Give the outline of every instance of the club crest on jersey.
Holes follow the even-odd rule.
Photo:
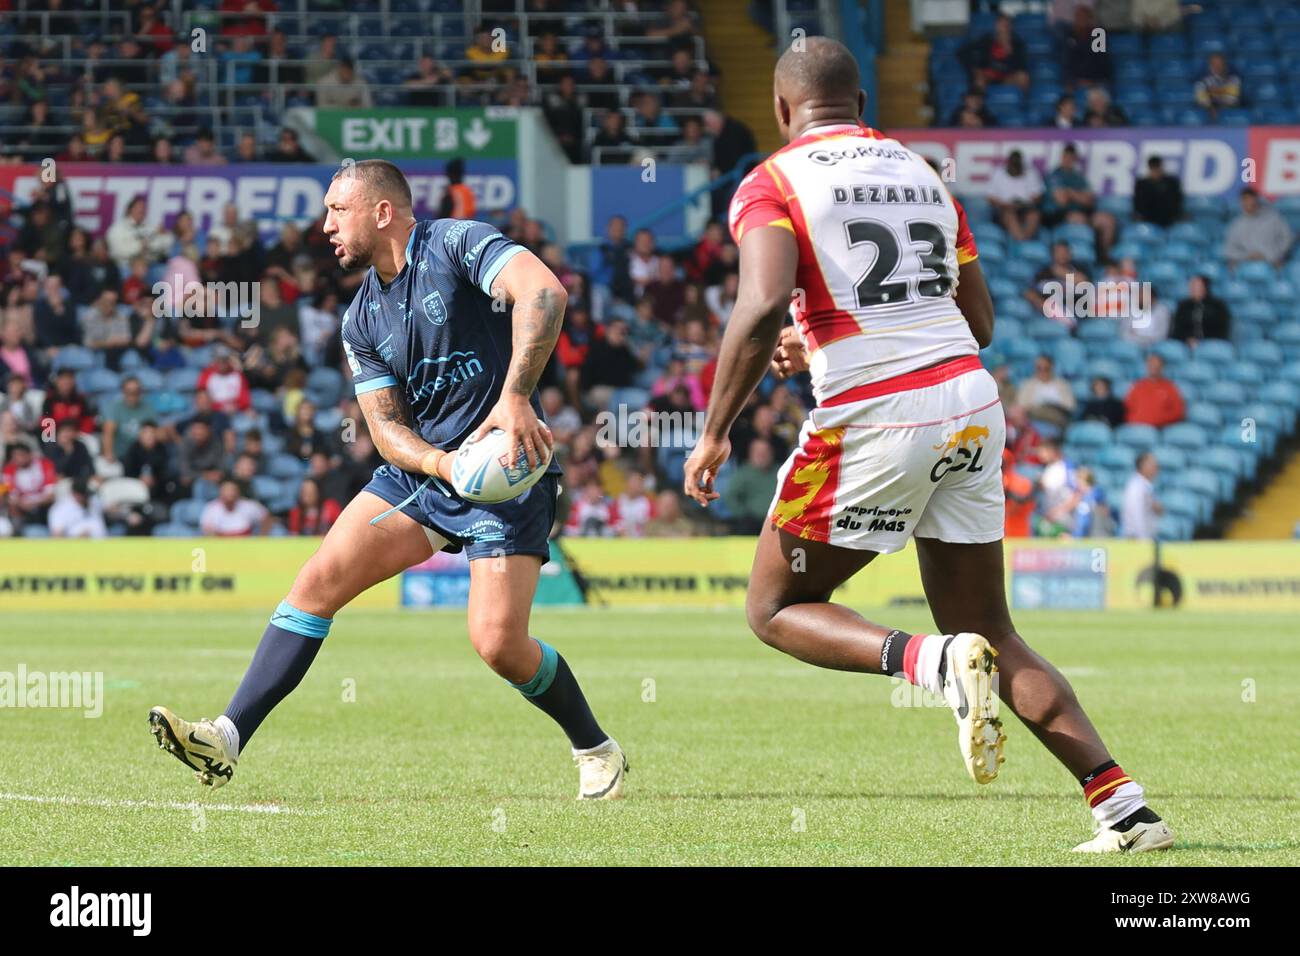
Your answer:
[[[434,325],[441,326],[447,321],[447,311],[440,292],[434,291],[423,298],[422,303],[426,316]]]

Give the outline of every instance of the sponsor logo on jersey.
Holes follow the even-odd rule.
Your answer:
[[[500,233],[492,233],[479,241],[463,258],[464,266],[469,267],[475,261],[485,246],[500,236]]]
[[[808,154],[808,158],[820,165],[835,165],[843,161],[870,157],[908,161],[913,157],[906,149],[875,145],[863,145],[838,149],[816,149]]]
[[[454,386],[468,381],[485,371],[475,352],[471,351],[455,351],[445,356],[421,359],[408,379],[407,386],[412,399],[417,400],[427,398]],[[423,375],[425,379],[417,386],[413,384],[416,378]]]
[[[444,246],[450,251],[454,253],[462,235],[470,229],[473,223],[469,220],[459,220],[447,229],[443,237]]]
[[[835,527],[841,530],[854,531],[862,530],[865,524],[868,531],[902,532],[907,530],[906,516],[912,514],[912,508],[884,508],[877,506],[865,507],[851,506],[844,508],[834,523]]]

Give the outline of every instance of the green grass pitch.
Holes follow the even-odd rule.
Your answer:
[[[147,708],[162,702],[188,718],[217,714],[225,706],[263,629],[266,615],[246,613],[136,614],[0,613],[0,671],[103,671],[106,706],[98,720],[59,709],[0,709],[0,864],[80,865],[517,864],[1251,865],[1300,863],[1300,648],[1295,617],[1142,612],[1020,614],[1021,631],[1066,673],[1116,756],[1178,833],[1174,852],[1130,857],[1082,858],[1067,851],[1091,832],[1078,786],[1014,718],[1007,719],[1007,761],[997,782],[978,788],[964,775],[947,709],[897,705],[900,691],[883,678],[819,671],[764,647],[749,634],[739,611],[538,610],[533,628],[568,657],[603,724],[625,747],[632,763],[628,800],[580,805],[566,740],[550,722],[486,669],[466,641],[464,614],[344,611],[306,681],[263,725],[227,787],[210,792],[155,744],[146,727]],[[932,625],[921,608],[876,612],[889,625],[926,631]]]

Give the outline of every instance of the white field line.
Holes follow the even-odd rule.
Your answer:
[[[190,811],[199,808],[205,811],[216,811],[279,815],[307,815],[303,809],[265,804],[240,804],[193,802],[165,802],[134,800],[119,800],[55,796],[34,795],[0,792],[0,801],[118,809],[167,810]]]

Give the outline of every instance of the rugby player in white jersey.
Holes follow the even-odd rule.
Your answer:
[[[995,381],[981,366],[977,353],[993,339],[993,309],[965,216],[936,173],[919,155],[859,121],[865,102],[854,56],[838,41],[809,36],[800,51],[787,51],[776,66],[774,106],[785,146],[743,179],[730,207],[730,227],[740,249],[740,286],[725,334],[703,435],[686,465],[685,492],[704,505],[718,497],[713,481],[731,452],[727,433],[772,362],[780,376],[810,370],[817,403],[781,472],[769,520],[759,538],[746,601],[749,625],[762,641],[807,663],[840,670],[900,676],[948,700],[958,721],[960,749],[972,779],[985,784],[997,777],[1005,739],[998,715],[998,696],[1080,782],[1098,826],[1095,836],[1074,849],[1086,852],[1144,851],[1171,847],[1172,831],[1146,804],[1142,788],[1115,763],[1064,677],[1020,638],[1009,615],[1003,576],[1004,500],[1000,469],[1006,425]],[[923,587],[940,634],[910,634],[878,624],[831,600],[832,592],[880,554],[902,550],[909,538],[915,539]],[[781,329],[788,310],[794,327]]]

